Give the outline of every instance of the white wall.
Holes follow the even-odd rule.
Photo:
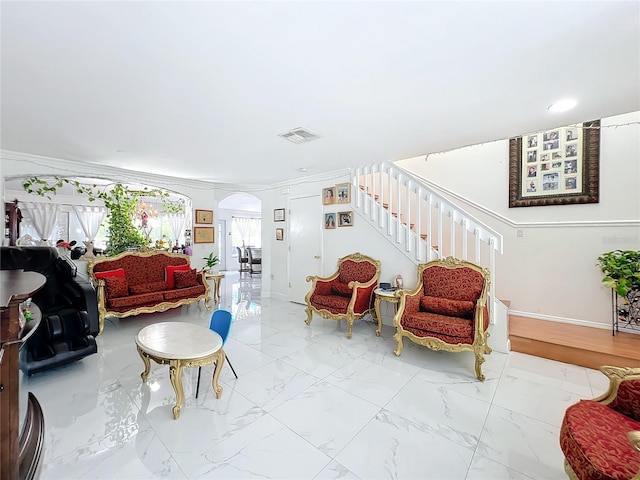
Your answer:
[[[600,203],[593,204],[508,208],[508,139],[429,156],[427,160],[414,158],[397,164],[457,195],[464,197],[482,208],[464,207],[504,236],[504,255],[497,257],[496,291],[499,298],[511,300],[511,310],[535,317],[608,328],[611,321],[611,293],[600,284],[602,276],[597,265],[597,257],[602,253],[617,249],[640,250],[640,126],[636,124],[614,128],[609,126],[640,122],[640,112],[602,119],[600,159]],[[518,230],[522,232],[522,237],[517,236]]]

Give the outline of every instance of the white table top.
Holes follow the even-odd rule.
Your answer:
[[[396,293],[399,290],[391,291],[387,291],[382,289],[378,287],[374,291],[375,294],[380,296],[387,297],[391,297],[389,298],[395,297]]]
[[[169,360],[176,359],[185,359],[205,357],[214,353],[222,347],[222,339],[219,334],[206,327],[190,323],[174,322],[162,322],[143,327],[135,337],[136,344],[147,353]]]

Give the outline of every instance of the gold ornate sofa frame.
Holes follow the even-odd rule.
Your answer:
[[[564,465],[565,471],[570,479],[577,480],[585,478],[630,478],[634,480],[640,479],[640,456],[635,453],[640,451],[640,430],[629,430],[616,427],[622,424],[621,419],[626,418],[635,425],[640,425],[640,368],[603,366],[599,369],[609,380],[608,391],[592,400],[582,400],[566,409],[560,432],[560,446],[565,456]],[[587,443],[589,452],[584,451],[580,448],[582,443]],[[600,404],[609,408],[601,408],[593,403]],[[617,432],[612,435],[610,425]],[[591,438],[594,434],[598,438]]]
[[[473,351],[475,356],[475,375],[482,382],[485,378],[481,370],[485,354],[490,354],[492,349],[487,345],[489,316],[486,306],[490,282],[490,274],[488,270],[472,263],[451,257],[446,258],[418,265],[418,285],[412,290],[402,290],[397,293],[399,300],[397,312],[392,320],[397,331],[393,338],[397,341],[397,347],[394,353],[398,356],[403,352],[403,338],[406,337],[413,342],[436,351],[442,350],[452,352]],[[459,313],[455,302],[473,302],[465,304],[472,309],[463,315]],[[443,305],[434,305],[433,310],[422,308],[423,297],[436,299],[430,303]],[[433,291],[425,293],[425,280],[427,284],[434,282]],[[474,290],[464,290],[468,286]],[[434,297],[426,294],[431,293]]]
[[[346,320],[348,327],[347,337],[352,338],[354,320],[362,318],[373,309],[372,293],[376,286],[380,275],[381,265],[379,261],[358,252],[343,257],[338,260],[338,270],[329,277],[307,276],[306,282],[312,282],[311,288],[305,297],[307,318],[304,322],[309,326],[314,312],[325,319]]]
[[[203,299],[208,309],[210,302],[210,287],[202,272],[197,272],[197,285],[188,289],[184,289],[184,295],[179,290],[170,288],[153,292],[155,300],[139,305],[134,305],[130,307],[112,308],[109,301],[105,279],[96,279],[95,274],[103,271],[124,268],[127,279],[134,282],[132,285],[140,284],[141,273],[133,274],[131,270],[138,270],[142,269],[147,282],[159,283],[165,281],[164,274],[166,266],[179,266],[190,265],[190,257],[184,254],[172,253],[162,250],[143,250],[137,251],[124,252],[112,257],[99,257],[87,265],[88,274],[97,291],[97,296],[99,320],[99,335],[104,330],[104,319],[110,316],[121,318],[147,313],[161,312],[184,305],[198,302]]]

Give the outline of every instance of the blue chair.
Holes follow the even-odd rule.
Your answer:
[[[220,335],[222,339],[222,345],[224,346],[228,337],[232,320],[232,315],[230,311],[220,309],[213,312],[211,319],[209,328]],[[201,372],[201,367],[199,367],[198,374],[196,392],[196,399],[198,396]],[[237,380],[238,377],[225,352],[225,359],[231,368]]]

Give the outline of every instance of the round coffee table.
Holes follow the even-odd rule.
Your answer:
[[[206,327],[189,323],[173,322],[162,322],[143,327],[135,337],[138,352],[145,366],[145,370],[141,374],[142,381],[146,383],[150,368],[150,358],[159,364],[169,365],[170,379],[176,395],[176,404],[173,408],[173,418],[178,420],[184,401],[184,397],[182,381],[182,367],[199,367],[216,363],[212,381],[212,386],[217,398],[221,398],[222,388],[218,384],[218,380],[225,358],[220,335]]]

